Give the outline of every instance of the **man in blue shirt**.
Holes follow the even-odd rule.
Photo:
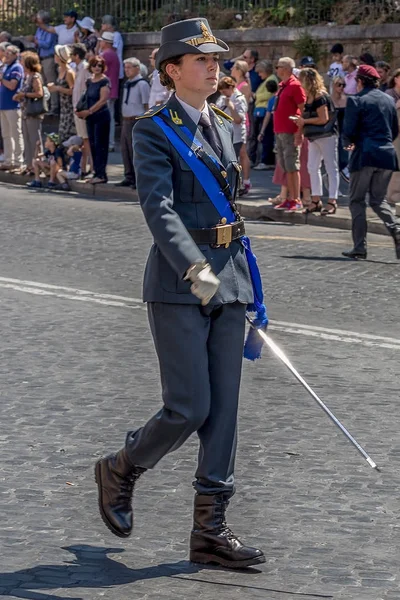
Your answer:
[[[53,82],[57,79],[57,68],[54,59],[54,49],[57,42],[57,34],[44,29],[40,27],[38,27],[35,34],[34,41],[38,51],[42,66],[42,72],[44,83]],[[59,110],[59,97],[58,93],[51,93],[51,113],[58,114]],[[42,10],[37,13],[37,19],[47,26],[50,22],[50,14],[46,11]]]
[[[19,50],[16,46],[10,45],[5,49],[4,66],[2,72],[0,72],[0,116],[1,128],[4,145],[4,162],[1,169],[6,170],[12,168],[22,168],[23,164],[24,145],[23,142],[21,112],[19,103],[13,99],[15,94],[21,89],[24,77],[24,73],[23,68],[19,61]]]

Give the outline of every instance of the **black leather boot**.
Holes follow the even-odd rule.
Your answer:
[[[400,230],[398,229],[394,232],[393,236],[395,247],[396,258],[400,260]]]
[[[98,486],[99,498],[99,507],[102,518],[105,524],[111,532],[120,537],[128,537],[131,533],[133,525],[132,497],[135,483],[140,476],[146,469],[134,466],[130,463],[125,447],[116,454],[110,455],[98,461],[95,468],[95,478]]]
[[[236,569],[244,568],[266,562],[264,554],[258,549],[243,545],[225,523],[225,512],[229,503],[227,494],[208,495],[196,494],[194,504],[194,524],[190,541],[190,561],[198,563],[217,563],[225,567]]]
[[[367,252],[365,251],[357,251],[353,249],[353,250],[342,252],[342,255],[348,258],[354,259],[356,260],[360,259],[365,260],[367,259]]]

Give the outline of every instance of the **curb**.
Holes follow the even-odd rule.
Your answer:
[[[111,184],[104,184],[92,185],[88,183],[81,183],[74,181],[70,181],[69,184],[72,192],[84,196],[94,198],[99,201],[128,202],[138,203],[137,191],[130,188],[118,188]],[[29,177],[0,171],[0,183],[6,183],[26,187],[26,184],[32,179]],[[46,187],[42,189],[46,192]]]
[[[264,201],[238,200],[237,205],[240,213],[245,219],[259,221],[284,222],[294,224],[306,224],[314,226],[332,228],[344,230],[351,230],[351,218],[348,208],[339,208],[335,215],[323,216],[313,214],[305,215],[298,213],[286,213],[282,211],[276,211],[272,205]],[[94,185],[70,181],[71,191],[82,196],[93,198],[99,201],[125,202],[138,203],[137,191],[130,188],[117,188],[110,183]],[[374,213],[369,208],[367,211],[368,231],[375,234],[390,235],[382,222],[374,217]],[[27,182],[31,181],[29,177],[0,171],[0,182],[18,185],[25,187]],[[396,214],[400,217],[400,204],[396,204]]]
[[[251,220],[262,220],[276,222],[285,222],[293,224],[299,224],[338,229],[351,231],[352,226],[351,221],[351,217],[348,208],[339,208],[335,215],[323,216],[312,214],[304,215],[300,212],[296,213],[286,213],[282,211],[276,211],[274,207],[269,203],[261,201],[242,201],[238,200],[237,204],[240,214],[245,218]],[[390,235],[385,226],[380,220],[373,217],[373,212],[367,209],[368,232],[383,235]]]

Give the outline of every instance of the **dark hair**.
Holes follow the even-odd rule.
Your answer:
[[[277,82],[273,79],[270,80],[266,82],[266,87],[269,92],[275,94],[278,90],[278,86]]]
[[[180,65],[182,60],[183,55],[169,58],[161,62],[159,69],[159,75],[161,84],[169,90],[175,90],[175,84],[171,77],[167,74],[166,69],[167,65],[170,64],[176,65]]]
[[[71,54],[73,55],[77,55],[82,61],[85,57],[87,51],[85,45],[81,43],[76,43],[71,46]]]
[[[42,69],[42,66],[41,66],[39,57],[37,53],[29,51],[27,51],[22,53],[21,58],[23,59],[25,68],[30,71],[36,73],[40,73]]]
[[[342,44],[341,43],[337,43],[333,45],[330,51],[331,54],[343,54],[344,52],[344,48]]]
[[[361,54],[359,58],[360,62],[361,62],[367,65],[375,67],[375,60],[373,56],[370,53],[366,52],[362,54]]]
[[[362,84],[364,88],[378,88],[379,86],[379,79],[373,78],[374,77],[369,77],[362,75],[357,75],[356,77],[356,81],[360,81]]]
[[[19,49],[20,52],[24,52],[26,48],[24,43],[18,38],[12,37],[11,40],[11,44],[15,46]]]
[[[78,18],[78,13],[74,10],[66,10],[63,14],[63,16],[67,16],[75,19],[75,22]]]
[[[388,87],[389,89],[393,89],[394,88],[396,84],[395,79],[400,76],[400,68],[399,68],[395,70],[390,78],[390,79],[388,83]]]
[[[89,71],[92,72],[92,68],[97,65],[99,64],[100,65],[102,69],[102,73],[104,73],[107,69],[107,67],[104,58],[100,56],[96,55],[89,60]]]
[[[389,72],[391,68],[390,64],[385,61],[377,61],[376,63],[376,67],[379,68],[383,69],[387,72]]]
[[[254,60],[256,63],[259,59],[259,54],[258,50],[250,48],[245,48],[248,49],[252,58],[254,58]]]

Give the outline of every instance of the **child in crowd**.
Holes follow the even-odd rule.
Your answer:
[[[59,144],[59,136],[55,133],[46,134],[46,138],[44,148],[41,147],[42,141],[40,139],[37,143],[37,147],[35,157],[33,160],[34,180],[28,183],[27,186],[33,188],[42,188],[42,183],[40,180],[40,175],[42,171],[49,179],[48,188],[53,189],[57,185],[55,180],[58,171],[64,167],[65,160],[63,148]]]
[[[58,189],[69,190],[70,188],[68,181],[73,180],[78,180],[81,176],[81,166],[83,146],[83,138],[77,135],[74,135],[64,142],[63,141],[63,146],[67,148],[68,166],[66,170],[62,169],[58,171],[56,177],[59,182]]]
[[[345,73],[343,67],[342,62],[344,51],[343,45],[339,43],[335,43],[331,49],[331,56],[333,61],[330,66],[328,72],[328,76],[332,85],[332,80],[336,77],[344,77]]]

